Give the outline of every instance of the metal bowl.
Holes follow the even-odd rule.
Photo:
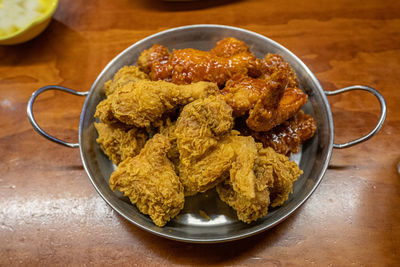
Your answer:
[[[59,86],[46,86],[36,91],[29,101],[27,109],[28,116],[35,130],[47,138],[58,143],[71,147],[79,147],[83,164],[88,175],[96,190],[107,203],[122,216],[137,226],[154,234],[167,238],[186,242],[209,243],[230,241],[250,236],[270,228],[283,221],[305,202],[315,190],[321,181],[327,168],[333,148],[344,148],[366,140],[376,133],[382,125],[386,115],[386,105],[382,96],[374,89],[364,86],[354,86],[331,92],[325,92],[313,74],[299,58],[279,44],[259,34],[239,28],[217,25],[193,25],[167,30],[150,36],[134,44],[122,52],[107,65],[94,82],[89,92],[79,92]],[[111,191],[108,183],[110,175],[115,168],[111,161],[105,156],[96,142],[97,134],[93,124],[95,120],[93,116],[97,105],[104,97],[103,85],[123,66],[136,64],[139,54],[156,43],[164,45],[170,49],[193,48],[204,50],[210,50],[216,42],[225,37],[234,37],[243,41],[249,45],[252,52],[259,58],[264,57],[266,53],[279,53],[295,69],[300,82],[301,88],[309,97],[308,103],[304,106],[303,110],[314,117],[318,127],[315,136],[304,144],[300,153],[292,156],[292,160],[297,162],[304,173],[294,184],[293,193],[281,207],[271,209],[266,216],[250,224],[238,221],[235,212],[219,199],[214,189],[186,199],[184,208],[178,216],[162,228],[155,226],[149,217],[139,212],[135,206],[131,204],[127,198],[116,192]],[[365,90],[375,95],[381,104],[381,112],[379,122],[373,130],[365,136],[345,144],[334,144],[332,115],[326,95],[335,94],[351,90]],[[68,143],[49,135],[38,126],[32,113],[32,106],[36,97],[46,90],[60,90],[79,95],[85,95],[86,99],[81,114],[79,130],[79,144]],[[205,218],[200,214],[200,210],[204,211],[210,218]]]

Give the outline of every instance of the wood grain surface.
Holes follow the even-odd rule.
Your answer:
[[[164,2],[155,0],[73,0],[61,0],[50,26],[34,40],[20,45],[0,47],[0,266],[30,265],[61,266],[98,265],[154,266],[184,265],[213,266],[397,266],[400,262],[400,91],[399,87],[400,67],[400,1],[365,0],[308,1],[278,0],[214,1],[210,0],[185,3]],[[51,84],[61,85],[81,91],[87,91],[105,65],[121,51],[144,37],[172,27],[201,23],[225,24],[239,27],[260,33],[282,44],[302,59],[315,74],[325,90],[332,90],[355,84],[364,84],[378,89],[386,99],[388,107],[387,119],[379,134],[366,142],[345,150],[334,150],[330,164],[322,183],[308,201],[287,220],[270,230],[243,240],[222,244],[203,245],[175,242],[152,235],[134,226],[113,211],[96,192],[83,169],[79,150],[63,147],[45,139],[34,132],[27,118],[26,105],[31,94],[40,87]],[[334,117],[335,129],[335,142],[345,142],[368,132],[378,122],[379,106],[375,98],[365,93],[347,93],[329,98]],[[34,110],[39,124],[50,133],[62,139],[77,143],[79,118],[84,98],[57,92],[48,92],[38,98]]]

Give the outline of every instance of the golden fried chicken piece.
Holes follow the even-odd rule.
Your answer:
[[[288,120],[267,132],[254,132],[249,129],[245,129],[241,128],[241,133],[247,135],[253,136],[256,140],[261,142],[264,147],[271,147],[277,152],[284,155],[288,156],[292,153],[298,153],[302,144],[308,139],[312,138],[316,130],[316,124],[315,119],[301,110]]]
[[[158,80],[171,81],[177,84],[189,84],[194,82],[203,81],[216,82],[219,86],[223,86],[227,80],[231,78],[234,74],[248,74],[252,76],[261,75],[260,67],[261,61],[248,51],[237,53],[229,57],[225,56],[219,56],[211,52],[198,50],[190,48],[173,50],[167,61],[165,57],[158,57],[150,58],[154,54],[160,49],[158,45],[145,51],[140,55],[138,63],[142,70],[147,71],[151,64],[151,70],[149,73],[151,80]]]
[[[221,200],[225,202],[235,210],[239,219],[244,222],[249,223],[258,219],[266,215],[268,211],[268,207],[270,203],[269,192],[269,188],[273,183],[273,175],[272,168],[267,166],[259,166],[258,153],[257,145],[252,137],[234,136],[231,139],[231,144],[234,149],[236,156],[230,171],[230,178],[217,185],[217,191]]]
[[[210,50],[210,54],[211,53],[217,56],[228,58],[234,55],[236,55],[242,53],[249,53],[249,48],[247,44],[237,39],[232,37],[228,37],[221,40],[217,42],[214,48]]]
[[[185,190],[185,195],[191,195],[208,190],[221,180],[230,167],[230,162],[234,152],[222,141],[226,135],[230,134],[233,124],[232,110],[228,104],[218,95],[194,101],[184,107],[177,121],[175,133],[180,157],[179,171],[179,175]]]
[[[166,156],[170,146],[168,138],[160,134],[156,134],[147,142],[145,146],[137,156],[132,158],[128,158],[119,164],[117,168],[112,174],[109,183],[112,190],[119,190],[126,196],[128,196],[132,204],[136,204],[137,208],[144,214],[148,214],[156,225],[162,227],[182,210],[184,205],[184,198],[183,187],[175,173],[173,165]]]
[[[104,86],[105,92],[107,96],[111,95],[118,87],[120,87],[129,82],[134,82],[140,80],[149,80],[149,76],[145,73],[139,70],[139,68],[135,66],[125,66],[118,70],[118,71],[114,76],[112,80],[107,81]]]
[[[281,99],[277,108],[271,112],[263,111],[262,104],[259,109],[256,104],[253,110],[249,112],[249,116],[246,122],[249,128],[255,131],[261,132],[262,131],[268,131],[274,127],[281,124],[296,114],[307,101],[307,94],[303,93],[301,89],[297,88],[287,88],[284,93]]]
[[[171,122],[168,117],[168,119],[166,119],[165,124],[160,127],[160,133],[167,137],[169,141],[170,145],[170,148],[167,154],[167,156],[171,161],[174,164],[176,172],[178,173],[179,157],[179,151],[177,145],[177,138],[175,133],[176,127],[176,122]]]
[[[232,185],[234,191],[241,195],[250,199],[255,197],[255,179],[256,179],[254,171],[255,160],[257,156],[257,146],[252,137],[236,136],[230,136],[230,144],[235,152],[235,160],[232,164],[230,171],[230,181]]]
[[[115,125],[111,125],[103,123],[93,123],[98,133],[98,137],[95,141],[100,144],[100,146],[103,151],[116,166],[122,161],[129,157],[133,157],[137,155],[144,146],[148,138],[148,134],[143,129],[139,129],[135,127],[131,128],[124,127],[122,126],[118,127]]]
[[[235,154],[227,138],[224,138],[216,144],[213,148],[208,150],[206,154],[205,154],[196,161],[192,160],[190,165],[186,165],[181,162],[178,166],[179,174],[180,179],[185,189],[185,196],[189,196],[194,195],[199,192],[204,192],[214,187],[229,176],[229,170],[235,157]]]
[[[280,205],[287,200],[289,195],[292,190],[293,182],[300,176],[302,172],[294,162],[290,162],[288,158],[277,153],[272,148],[263,148],[261,144],[256,144],[252,137],[237,136],[232,138],[232,144],[237,155],[230,172],[230,178],[217,185],[217,191],[221,200],[233,208],[237,213],[239,220],[250,223],[266,215],[270,204],[273,207]]]
[[[271,207],[275,207],[280,206],[289,198],[289,194],[291,193],[293,188],[293,184],[303,172],[298,166],[295,162],[289,160],[289,158],[281,154],[277,153],[271,148],[263,148],[261,144],[259,144],[258,149],[258,157],[257,162],[258,168],[264,169],[272,167],[273,175],[273,185],[269,189],[270,191]]]
[[[120,123],[114,116],[112,110],[111,102],[106,99],[106,100],[101,101],[96,107],[96,111],[94,116],[95,118],[99,118],[101,122],[111,125],[116,124],[120,124]]]
[[[261,68],[260,66],[261,71],[263,74],[263,78],[266,78],[277,72],[281,72],[285,74],[288,79],[288,87],[294,88],[298,87],[298,81],[297,76],[295,72],[290,66],[280,55],[276,54],[272,54],[268,53],[262,61]]]
[[[219,89],[214,83],[204,82],[200,82],[187,85],[178,85],[163,81],[154,81],[140,80],[135,82],[130,82],[122,86],[117,88],[115,92],[110,95],[97,106],[95,117],[99,117],[103,122],[114,121],[110,117],[118,120],[128,125],[132,125],[138,127],[149,127],[151,123],[160,119],[164,113],[172,111],[180,105],[184,105],[196,99],[203,98],[212,95],[219,94]]]

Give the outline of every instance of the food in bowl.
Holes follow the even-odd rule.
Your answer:
[[[294,183],[302,172],[287,156],[298,151],[301,143],[312,137],[316,129],[314,119],[300,110],[307,100],[307,96],[299,89],[296,74],[278,54],[267,54],[264,59],[257,59],[246,44],[234,38],[225,38],[209,51],[202,51],[189,48],[170,51],[162,45],[156,45],[142,52],[136,66],[125,66],[116,73],[113,79],[105,84],[106,99],[98,104],[95,116],[101,121],[94,124],[100,136],[96,139],[104,152],[117,166],[110,179],[110,189],[122,191],[142,213],[148,214],[156,225],[163,226],[178,214],[183,207],[186,196],[190,196],[216,187],[219,197],[236,211],[239,220],[249,223],[266,215],[269,207],[281,206],[288,198]]]

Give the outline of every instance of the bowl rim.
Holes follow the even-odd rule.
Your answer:
[[[27,31],[34,26],[42,23],[49,19],[53,15],[55,11],[58,6],[59,1],[57,0],[51,0],[50,8],[44,14],[33,20],[24,27],[21,28],[15,32],[11,33],[11,34],[0,37],[0,41],[3,41],[11,39],[18,36],[18,35],[22,34]],[[38,0],[36,0],[40,2],[42,1]]]

